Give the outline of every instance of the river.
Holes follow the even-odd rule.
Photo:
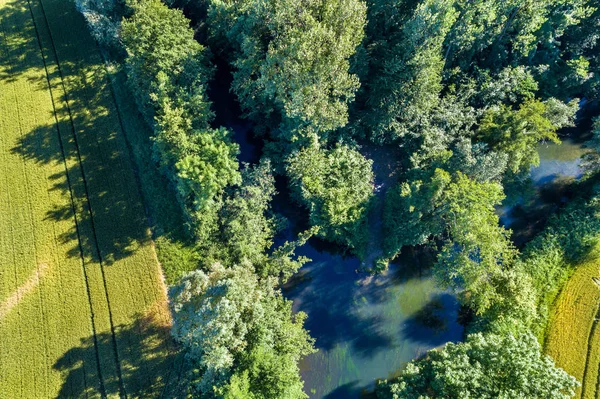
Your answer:
[[[317,353],[307,356],[300,365],[306,391],[311,398],[344,399],[359,399],[364,392],[372,391],[377,379],[392,377],[407,362],[450,341],[460,341],[463,337],[463,327],[457,322],[459,305],[454,295],[437,287],[431,274],[431,268],[435,255],[424,250],[407,249],[393,262],[385,273],[375,276],[358,271],[363,267],[357,258],[345,255],[342,249],[313,237],[307,244],[297,250],[297,254],[312,259],[283,288],[285,296],[293,301],[293,310],[306,312],[308,316],[305,326],[316,340]],[[499,210],[502,224],[515,230],[513,237],[524,242],[542,226],[549,209],[561,201],[560,196],[552,187],[549,201],[543,200],[543,189],[563,178],[580,178],[579,159],[583,152],[582,144],[566,138],[561,145],[543,143],[539,145],[540,165],[530,170],[535,192],[530,201]],[[252,125],[240,117],[239,107],[229,92],[231,78],[226,66],[217,61],[218,71],[209,91],[216,113],[215,126],[226,126],[233,131],[235,140],[240,144],[240,162],[258,162],[261,151],[260,141],[252,137]],[[278,194],[273,202],[274,210],[286,216],[290,222],[289,227],[277,237],[276,244],[295,239],[298,232],[307,228],[306,213],[289,199],[285,179],[277,178]]]

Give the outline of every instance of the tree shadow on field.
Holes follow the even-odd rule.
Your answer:
[[[73,214],[70,197],[74,198],[79,226],[60,238],[71,245],[69,256],[80,256],[79,240],[85,253],[94,258],[100,253],[105,264],[127,257],[148,240],[147,227],[152,224],[154,235],[158,245],[164,244],[171,251],[161,261],[166,269],[194,269],[197,262],[182,212],[168,181],[160,172],[152,156],[151,130],[140,115],[128,89],[123,72],[112,74],[112,85],[99,50],[89,34],[83,17],[75,11],[73,2],[61,3],[57,0],[44,0],[45,14],[39,0],[31,0],[37,31],[32,23],[28,0],[5,3],[0,9],[0,79],[7,82],[28,80],[34,81],[33,90],[48,91],[50,86],[55,111],[38,119],[47,122],[26,133],[12,151],[28,160],[42,164],[66,165],[68,171],[50,176],[52,190],[60,190],[66,199],[64,205],[47,213],[47,221],[72,220]],[[142,203],[136,175],[142,183],[141,187],[146,203]],[[130,154],[135,157],[138,170],[134,168]],[[167,279],[172,282],[176,273],[167,274]],[[54,112],[59,124],[48,122],[54,119]],[[53,32],[50,36],[46,17]],[[65,7],[73,7],[72,13]]]
[[[151,316],[141,316],[131,325],[116,327],[115,335],[120,348],[119,356],[123,381],[126,395],[131,398],[186,398],[187,385],[185,362],[183,353],[170,338],[168,325],[156,320]],[[104,332],[81,340],[79,346],[69,349],[52,367],[66,376],[57,398],[110,397],[120,397],[118,376],[114,371],[113,348],[112,333]],[[98,359],[99,357],[102,370],[99,374]],[[99,354],[97,358],[96,345]]]
[[[111,264],[115,261],[129,256],[150,239],[147,233],[148,223],[116,107],[110,89],[106,71],[93,41],[88,38],[94,48],[86,49],[83,44],[77,47],[58,39],[55,34],[53,43],[49,40],[41,40],[50,74],[50,84],[57,124],[41,125],[24,135],[12,151],[25,159],[42,164],[66,164],[67,176],[63,172],[50,176],[53,190],[60,190],[67,199],[73,197],[78,219],[79,228],[74,227],[60,238],[64,241],[73,244],[69,256],[80,256],[79,240],[86,254],[96,257],[99,252],[105,264]],[[17,70],[3,68],[8,77],[16,80],[18,71],[43,66],[40,49],[29,48],[25,39],[7,50],[3,63],[18,65]],[[19,20],[30,16],[28,8],[19,8],[16,4],[2,9],[2,22]],[[47,220],[56,221],[72,218],[72,205],[69,199],[64,205],[47,212]],[[56,66],[53,45],[60,60],[60,72]],[[26,26],[25,35],[35,34]]]
[[[26,1],[14,1],[0,6],[0,80],[6,83],[13,83],[23,74],[27,74],[27,81],[39,84],[38,88],[47,89],[46,74],[37,39],[35,27],[31,20],[31,14]]]
[[[60,237],[65,243],[73,242],[69,256],[80,256],[79,239],[85,252],[95,257],[99,250],[105,264],[111,264],[115,261],[130,256],[144,243],[148,241],[147,222],[132,165],[128,157],[126,146],[115,117],[109,115],[103,103],[87,98],[84,107],[83,100],[77,99],[77,91],[71,90],[70,113],[65,107],[57,110],[59,124],[39,126],[22,137],[12,151],[26,159],[42,164],[64,163],[67,173],[61,172],[48,176],[52,184],[51,190],[59,190],[67,198],[73,198],[77,214],[79,229],[74,225],[72,229]],[[61,206],[48,211],[45,218],[53,222],[73,218],[73,205],[69,199]]]

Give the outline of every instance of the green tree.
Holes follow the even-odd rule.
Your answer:
[[[212,76],[212,69],[208,64],[206,49],[194,39],[194,33],[190,26],[190,22],[181,11],[169,8],[158,0],[141,0],[132,3],[132,15],[122,22],[122,39],[127,51],[126,65],[129,85],[139,107],[151,126],[154,122],[155,113],[163,107],[162,102],[165,96],[174,102],[173,108],[182,108],[181,113],[192,122],[194,128],[206,128],[213,115],[206,94],[206,84]]]
[[[582,166],[588,174],[593,174],[597,173],[600,169],[600,117],[596,117],[593,121],[592,131],[592,135],[591,139],[587,141],[586,146],[591,150],[582,156]]]
[[[482,313],[490,307],[504,299],[499,289],[505,281],[504,273],[513,265],[517,252],[510,239],[510,232],[499,226],[495,206],[501,203],[504,196],[501,184],[493,182],[479,183],[458,172],[456,179],[447,186],[441,212],[447,241],[439,255],[435,268],[436,277],[445,286],[462,290],[463,301],[478,313]]]
[[[270,128],[274,136],[287,141],[308,144],[327,139],[328,133],[346,124],[348,117],[347,104],[352,100],[359,85],[358,79],[349,73],[349,59],[362,39],[366,8],[362,0],[303,0],[299,3],[289,0],[262,2],[251,0],[229,1],[211,0],[208,12],[208,23],[217,39],[224,38],[234,51],[232,63],[235,68],[233,89],[246,113],[257,122]]]
[[[384,210],[384,240],[385,257],[392,258],[405,246],[424,244],[431,238],[441,240],[443,246],[434,269],[435,274],[441,285],[459,291],[462,302],[480,315],[491,309],[497,313],[502,309],[516,308],[514,314],[532,314],[531,283],[513,269],[517,252],[510,239],[510,232],[500,226],[494,209],[504,198],[502,187],[497,181],[479,180],[457,171],[451,173],[436,167],[432,172],[423,171],[420,178],[405,182],[388,192]],[[510,292],[517,292],[515,285],[519,286],[523,293],[516,295],[506,295]],[[462,157],[463,169],[470,169]],[[445,156],[452,159],[449,151]],[[488,167],[486,160],[481,165]],[[452,162],[446,162],[446,166],[450,166]]]
[[[171,289],[170,295],[174,322],[172,329],[173,336],[185,349],[189,360],[193,363],[195,372],[193,386],[196,393],[204,398],[238,398],[277,399],[282,398],[297,399],[306,398],[297,363],[302,357],[314,352],[313,341],[302,326],[306,316],[303,312],[292,314],[291,301],[285,299],[275,288],[276,279],[259,280],[250,263],[226,269],[219,264],[213,265],[209,273],[195,271],[185,276],[179,284]]]
[[[488,150],[486,144],[479,143],[474,145],[468,138],[460,138],[449,144],[438,141],[447,139],[447,135],[442,135],[441,138],[429,139],[424,140],[424,149],[412,154],[414,166],[406,175],[406,180],[391,188],[386,194],[384,205],[383,233],[385,257],[392,258],[398,254],[403,246],[410,246],[424,244],[431,238],[440,238],[446,227],[444,215],[448,208],[449,194],[448,190],[451,182],[457,182],[457,173],[463,178],[468,178],[476,185],[493,182],[492,187],[499,187],[496,183],[502,180],[507,165],[507,156]],[[446,132],[452,131],[451,119],[447,119]]]
[[[297,201],[307,207],[309,211],[309,218],[311,226],[319,226],[318,234],[324,238],[348,246],[359,254],[363,251],[368,239],[366,225],[368,212],[373,190],[373,182],[372,161],[366,159],[357,151],[345,145],[339,145],[331,150],[323,150],[315,148],[307,148],[292,154],[288,160],[287,172],[290,179],[290,183],[293,194]]]
[[[418,135],[420,126],[427,122],[430,113],[439,101],[439,96],[442,89],[442,70],[444,65],[442,57],[442,44],[456,17],[452,0],[427,0],[418,4],[411,17],[402,23],[399,29],[386,21],[378,21],[378,18],[389,18],[393,21],[402,20],[401,15],[406,13],[404,4],[395,5],[386,3],[388,7],[378,7],[377,11],[370,12],[373,17],[369,22],[373,26],[387,26],[387,35],[374,42],[369,44],[371,62],[364,101],[366,105],[361,114],[359,122],[367,131],[367,135],[373,140],[380,143],[387,142],[400,138],[410,133]]]
[[[567,26],[577,24],[588,12],[585,6],[588,0],[563,0],[559,1],[547,0],[536,1],[532,0],[511,0],[499,2],[492,0],[478,1],[460,0],[456,3],[460,14],[456,23],[446,41],[446,61],[449,67],[458,66],[465,71],[477,65],[483,67],[498,70],[510,64],[523,63],[534,57],[539,48],[545,48],[554,53],[559,43],[557,38],[561,36]]]
[[[491,149],[508,155],[508,167],[511,172],[516,173],[528,170],[530,166],[539,164],[539,155],[535,146],[542,140],[549,140],[557,143],[560,142],[556,133],[559,128],[571,125],[573,121],[576,109],[576,101],[572,102],[570,107],[565,105],[554,99],[543,102],[536,100],[529,100],[522,104],[517,111],[505,105],[490,108],[484,115],[476,134],[477,139],[487,144]]]
[[[81,12],[87,21],[91,34],[98,43],[106,48],[113,50],[121,50],[120,36],[121,20],[125,12],[123,2],[118,0],[76,0],[75,4],[79,12]]]
[[[242,172],[242,184],[234,190],[233,194],[226,199],[220,214],[220,220],[222,224],[220,241],[226,244],[227,250],[220,256],[229,258],[228,264],[239,263],[243,261],[248,261],[257,267],[264,264],[267,260],[268,256],[266,252],[273,244],[273,238],[285,221],[280,217],[276,216],[271,210],[270,204],[273,197],[276,193],[274,178],[272,174],[270,159],[263,159],[259,164],[253,167],[247,165]]]
[[[424,359],[412,361],[395,381],[381,383],[376,390],[379,399],[462,399],[468,398],[489,399],[567,399],[574,396],[574,390],[578,385],[577,380],[555,365],[551,358],[541,353],[540,346],[535,337],[529,333],[514,337],[513,335],[475,334],[468,336],[465,342],[456,344],[449,343],[443,349],[430,351]]]
[[[443,221],[441,217],[441,206],[444,200],[445,191],[451,180],[450,174],[442,169],[435,169],[432,175],[426,180],[417,179],[404,182],[389,190],[386,196],[384,210],[384,220],[383,229],[384,245],[386,256],[392,258],[405,246],[410,246],[424,244],[431,236],[439,236],[443,230]]]
[[[126,63],[129,85],[140,109],[154,130],[154,154],[162,169],[175,188],[182,207],[190,221],[191,229],[202,246],[208,244],[216,232],[218,211],[222,204],[222,196],[226,187],[240,182],[237,159],[238,146],[231,141],[229,132],[225,128],[212,129],[209,125],[212,114],[206,94],[206,84],[212,72],[207,62],[204,48],[194,40],[194,33],[182,11],[170,9],[159,0],[143,0],[132,4],[133,15],[122,22],[122,38],[127,54]]]

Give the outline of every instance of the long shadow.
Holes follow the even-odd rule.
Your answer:
[[[44,68],[40,61],[39,48],[28,38],[36,38],[35,26],[31,23],[23,24],[20,22],[30,17],[30,12],[26,2],[21,2],[16,1],[3,4],[0,10],[0,42],[2,45],[0,48],[0,67],[0,80],[9,83],[17,81],[20,76],[24,74],[28,74],[27,81],[38,83],[40,88],[46,88],[46,76]],[[10,52],[17,56],[11,57]]]
[[[169,338],[169,327],[146,316],[139,316],[135,322],[126,326],[118,326],[117,339],[127,342],[137,342],[136,346],[129,349],[136,354],[127,358],[135,360],[135,364],[127,361],[122,361],[123,378],[128,397],[143,398],[151,397],[172,398],[182,398],[186,397],[188,386],[185,373],[183,352]],[[109,397],[119,397],[118,382],[107,380],[107,376],[103,375],[105,388],[105,392],[101,392],[100,387],[80,385],[81,375],[85,373],[85,380],[90,381],[99,381],[99,376],[94,374],[96,368],[84,367],[85,362],[94,356],[95,350],[93,337],[88,337],[81,340],[80,344],[63,354],[59,360],[53,365],[54,370],[67,374],[57,398],[72,398],[95,397],[103,394]],[[112,346],[112,333],[96,334],[98,345],[108,347]],[[110,377],[116,380],[116,374]],[[140,336],[145,337],[141,341]]]
[[[42,49],[33,45],[25,39],[7,38],[6,57],[2,57],[2,63],[14,65],[4,70],[11,80],[32,69],[38,70],[47,91],[49,79],[58,124],[41,125],[24,135],[12,151],[24,158],[42,164],[66,162],[68,183],[62,174],[51,176],[53,183],[52,190],[59,190],[67,196],[72,194],[78,202],[78,216],[82,225],[90,224],[92,228],[74,229],[62,237],[64,241],[73,243],[69,256],[79,256],[80,250],[77,243],[79,238],[85,251],[102,258],[103,264],[109,265],[120,259],[130,256],[140,245],[149,240],[146,231],[147,222],[130,160],[127,151],[114,103],[111,98],[106,71],[99,57],[79,57],[74,43],[67,43],[63,40],[50,42],[47,26],[43,19],[37,21],[37,30],[32,26],[5,26],[13,22],[31,17],[31,12],[24,2],[15,2],[4,6],[0,12],[5,37],[11,32],[40,38]],[[47,219],[56,221],[70,218],[71,208],[69,204],[48,212]],[[43,67],[44,62],[47,66],[47,78]],[[57,139],[61,143],[62,149],[56,145]]]
[[[78,139],[80,152],[73,146],[64,146],[72,151],[65,151],[67,174],[71,177],[68,182],[62,172],[49,177],[52,182],[51,190],[58,190],[66,196],[70,196],[70,190],[82,202],[79,215],[81,225],[93,221],[93,229],[78,229],[74,224],[72,230],[60,237],[63,241],[74,243],[67,255],[75,257],[80,256],[80,250],[77,244],[78,235],[85,252],[97,254],[99,249],[104,264],[109,265],[134,253],[140,245],[148,240],[144,227],[146,223],[144,211],[140,203],[135,201],[136,196],[131,189],[136,189],[132,171],[123,169],[132,167],[125,162],[124,154],[118,152],[116,140],[116,132],[106,128],[106,135],[97,134],[93,126],[102,126],[110,123],[107,116],[102,116],[99,107],[88,101],[89,114],[72,116],[73,123],[77,128]],[[56,125],[39,126],[22,137],[12,152],[41,164],[62,162],[62,155],[60,151],[53,152],[49,150],[56,139],[57,132]],[[47,220],[58,221],[72,218],[72,208],[70,203],[51,210],[46,215]],[[61,124],[61,137],[64,142],[73,140],[65,130],[67,124]],[[99,150],[100,145],[114,147],[109,151]],[[69,117],[60,111],[60,118]],[[123,168],[113,166],[120,163]]]
[[[117,260],[131,255],[140,242],[147,240],[144,227],[146,223],[142,205],[134,200],[139,197],[131,165],[122,150],[124,146],[115,110],[107,94],[106,72],[102,64],[94,64],[85,59],[75,59],[74,44],[63,41],[49,44],[46,27],[38,20],[36,25],[18,21],[31,21],[32,12],[25,1],[4,4],[0,12],[0,19],[2,26],[3,56],[0,61],[5,75],[1,79],[14,80],[21,74],[37,76],[45,91],[50,80],[56,117],[60,123],[40,126],[23,136],[12,152],[25,158],[42,164],[66,162],[72,188],[65,180],[63,174],[51,176],[54,183],[52,189],[63,191],[67,197],[71,188],[76,197],[87,199],[87,204],[81,207],[79,217],[95,224],[94,228],[78,232],[76,228],[61,238],[66,242],[73,242],[73,247],[69,252],[69,256],[80,256],[76,238],[79,232],[84,248],[99,247],[101,253],[105,264],[110,264]],[[46,214],[48,220],[61,220],[71,217],[71,205],[67,204],[62,208],[53,209]],[[57,68],[56,54],[50,46],[59,46],[61,70]],[[56,145],[57,139],[61,142],[64,152]]]

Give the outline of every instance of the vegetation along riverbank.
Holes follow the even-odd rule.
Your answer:
[[[0,335],[0,397],[21,398],[69,397],[275,399],[376,397],[380,399],[465,398],[594,398],[600,395],[599,287],[600,69],[600,2],[596,0],[267,0],[0,0]]]

